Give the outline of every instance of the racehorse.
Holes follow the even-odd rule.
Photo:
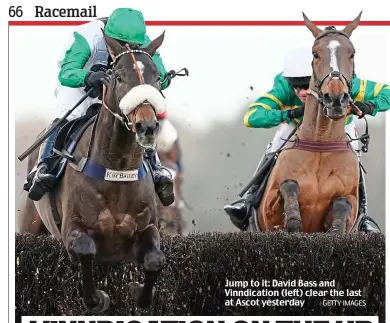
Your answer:
[[[332,27],[321,30],[303,14],[305,24],[315,38],[313,48],[313,73],[311,78],[309,94],[306,101],[303,121],[295,133],[295,140],[289,140],[278,154],[276,163],[271,173],[261,202],[257,210],[258,227],[263,231],[284,229],[288,232],[335,232],[346,233],[350,232],[357,218],[358,204],[359,167],[357,156],[351,147],[344,130],[348,107],[351,102],[351,89],[354,70],[354,47],[349,38],[360,22],[361,13],[341,31]]]
[[[183,229],[184,225],[183,214],[184,201],[181,186],[182,182],[182,178],[181,173],[177,164],[179,152],[179,145],[177,139],[171,149],[167,151],[159,151],[159,157],[161,162],[164,167],[166,167],[171,174],[174,181],[174,187],[175,201],[171,205],[164,207],[162,204],[160,207],[160,223],[163,228],[163,232],[166,233],[176,235],[176,234],[181,235],[183,234]]]
[[[155,283],[167,259],[160,249],[160,236],[157,228],[158,210],[158,202],[151,173],[143,159],[145,149],[155,148],[159,125],[156,114],[165,111],[165,102],[159,91],[159,83],[160,73],[151,59],[164,40],[164,33],[144,48],[140,48],[136,45],[121,43],[105,35],[106,44],[113,59],[110,82],[108,86],[103,86],[102,106],[94,122],[88,126],[78,142],[72,157],[67,165],[61,181],[54,190],[56,206],[61,223],[59,228],[54,222],[51,205],[47,193],[40,201],[32,203],[24,193],[24,208],[20,212],[18,221],[21,232],[42,233],[48,231],[56,238],[62,241],[72,262],[81,264],[83,292],[82,300],[85,307],[96,314],[108,309],[110,298],[104,291],[96,289],[93,277],[93,262],[113,262],[128,261],[143,265],[145,276],[145,284],[134,282],[130,284],[129,290],[141,308],[146,308],[151,305]],[[29,159],[28,167],[30,172],[38,157],[36,151]],[[103,170],[103,175],[95,175]]]

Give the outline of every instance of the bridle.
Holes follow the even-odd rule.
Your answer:
[[[329,118],[326,112],[326,107],[323,100],[323,94],[321,88],[326,79],[329,78],[328,83],[333,79],[339,79],[343,78],[348,86],[349,104],[359,111],[359,109],[354,103],[352,97],[352,80],[350,81],[346,78],[344,74],[338,71],[333,71],[321,79],[319,79],[314,69],[314,59],[312,62],[312,68],[315,85],[314,90],[310,88],[307,93],[315,97],[318,102],[323,106],[323,113],[325,117]],[[370,137],[368,133],[368,124],[366,119],[364,117],[366,124],[365,134],[358,138],[354,139],[350,138],[350,141],[359,140],[363,143],[361,150],[367,154],[369,141]],[[335,28],[335,26],[330,26],[325,28],[325,31],[318,36],[317,36],[315,40],[320,39],[330,34],[337,34],[342,35],[350,39],[350,36],[344,32]],[[355,65],[353,60],[353,64],[352,79],[355,74]],[[318,142],[316,146],[320,146]]]
[[[120,115],[109,108],[105,101],[106,87],[107,86],[103,85],[102,106],[105,108],[126,127],[126,129],[130,131],[133,130],[134,132],[134,118],[137,113],[138,109],[144,105],[151,105],[156,117],[157,115],[155,108],[146,100],[137,106],[135,108],[130,114],[130,121],[128,116],[121,111]],[[107,73],[111,76],[114,72],[117,65],[118,60],[125,55],[130,54],[135,66],[137,73],[137,75],[141,85],[145,84],[144,79],[141,73],[134,54],[138,53],[146,55],[152,60],[153,60],[151,55],[145,51],[138,49],[131,49],[128,43],[125,44],[127,50],[120,53],[114,57],[111,63],[112,69],[107,70]],[[113,90],[116,84],[115,81],[115,76],[114,79]]]
[[[319,79],[314,69],[314,59],[311,64],[312,64],[312,68],[315,85],[314,89],[309,89],[308,94],[314,96],[321,105],[324,105],[323,97],[324,95],[321,90],[321,88],[326,79],[328,79],[327,85],[334,79],[344,79],[346,83],[348,88],[349,100],[351,103],[352,99],[352,80],[350,81],[346,78],[344,74],[339,71],[333,71],[326,75],[321,79]],[[337,34],[342,35],[350,39],[350,36],[341,30],[337,30],[334,26],[325,27],[325,31],[318,36],[315,40],[320,39],[330,34]],[[355,66],[353,61],[353,70],[352,75],[356,74],[355,73]],[[325,112],[325,116],[327,116]]]

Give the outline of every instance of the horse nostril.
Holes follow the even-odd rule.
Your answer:
[[[157,122],[152,122],[154,123],[149,124],[146,126],[146,130],[145,135],[155,135],[157,132],[159,126]]]
[[[324,103],[331,103],[332,101],[332,100],[329,93],[326,93],[323,95]]]
[[[139,134],[143,133],[145,132],[145,128],[143,126],[141,122],[137,122],[135,125],[136,132]]]
[[[341,102],[343,105],[347,105],[349,104],[349,100],[350,98],[349,94],[345,93],[344,94]]]

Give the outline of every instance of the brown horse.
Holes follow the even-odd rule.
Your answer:
[[[182,177],[179,169],[177,165],[177,162],[179,158],[179,144],[177,140],[176,140],[169,151],[159,151],[159,157],[162,164],[165,167],[170,171],[173,177],[174,183],[175,202],[170,205],[165,207],[161,205],[160,217],[161,221],[160,222],[163,227],[163,232],[166,233],[176,235],[182,235],[183,231],[183,205],[184,203],[181,186],[182,182]]]
[[[257,213],[258,224],[261,230],[272,230],[285,229],[289,232],[350,232],[357,218],[358,204],[359,167],[357,156],[351,148],[344,129],[348,106],[350,102],[351,85],[354,71],[354,48],[349,38],[360,21],[361,14],[341,31],[331,27],[322,31],[303,14],[306,27],[310,30],[315,38],[313,48],[313,73],[310,83],[310,94],[306,100],[303,122],[297,130],[293,143],[289,141],[279,155],[270,177]]]
[[[109,86],[103,88],[102,107],[94,123],[89,126],[80,139],[73,155],[80,157],[78,163],[70,161],[59,184],[55,189],[55,201],[61,221],[60,229],[54,224],[48,193],[38,202],[31,202],[24,193],[23,207],[18,218],[20,232],[44,233],[47,229],[55,238],[62,240],[71,260],[81,265],[83,292],[83,302],[87,309],[96,313],[106,310],[109,305],[109,297],[105,292],[96,289],[93,277],[93,262],[110,262],[129,261],[143,265],[145,272],[145,284],[133,283],[129,286],[129,290],[137,301],[140,307],[145,308],[151,305],[153,287],[165,262],[165,256],[160,249],[160,236],[157,228],[158,212],[158,202],[151,173],[143,162],[144,149],[155,148],[159,125],[156,114],[165,110],[165,102],[159,92],[159,83],[160,73],[151,59],[164,40],[164,33],[144,48],[121,43],[105,35],[106,44],[113,59],[112,75]],[[105,170],[101,178],[96,178],[85,170],[93,167]],[[29,172],[38,158],[36,151],[29,159]]]

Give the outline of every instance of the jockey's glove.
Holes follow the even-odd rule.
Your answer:
[[[287,115],[290,120],[294,119],[295,118],[301,118],[304,114],[304,107],[299,107],[295,109],[292,109],[288,110]]]
[[[103,88],[103,84],[107,86],[108,86],[110,81],[110,77],[106,72],[102,71],[92,72],[91,70],[86,76],[84,80],[86,87],[85,91],[87,91],[91,88],[95,88],[94,89],[90,95],[90,97],[95,98],[99,96],[100,99],[102,97],[101,96]]]
[[[357,101],[356,100],[355,104],[359,109],[362,113],[361,117],[360,115],[359,118],[359,119],[363,118],[366,114],[371,115],[372,115],[374,108],[374,106],[370,103],[368,103]]]

